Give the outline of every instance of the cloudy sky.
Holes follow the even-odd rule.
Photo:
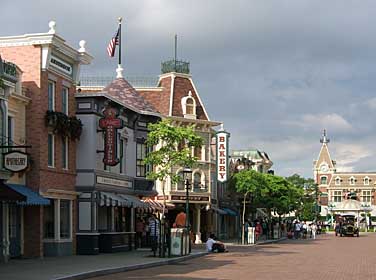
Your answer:
[[[121,15],[125,20],[123,39],[123,60],[127,75],[158,75],[160,71],[160,61],[173,57],[173,37],[176,32],[179,37],[178,58],[189,60],[191,64],[191,72],[201,97],[212,120],[223,121],[227,130],[231,132],[231,145],[233,150],[254,147],[267,152],[274,163],[276,174],[287,176],[296,172],[307,177],[312,177],[312,161],[316,158],[320,148],[319,140],[322,129],[326,128],[331,139],[330,150],[339,167],[346,170],[375,171],[376,115],[376,38],[375,34],[376,18],[376,1],[366,0],[361,1],[273,0],[234,0],[230,1],[210,0],[175,1],[171,0],[116,0],[96,1],[90,0],[40,1],[1,0],[1,10],[5,11],[0,18],[0,36],[48,31],[48,21],[54,19],[57,23],[57,33],[78,48],[78,41],[84,38],[87,42],[87,49],[95,58],[94,63],[83,71],[87,75],[114,75],[116,61],[108,58],[105,50],[109,40],[116,31],[116,18]]]

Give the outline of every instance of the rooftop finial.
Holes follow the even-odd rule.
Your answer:
[[[50,34],[55,34],[56,32],[56,28],[55,30],[56,24],[56,22],[52,20],[52,21],[49,22],[49,26],[50,30],[47,32]]]
[[[323,132],[322,138],[320,139],[320,143],[326,144],[330,142],[330,140],[331,139],[327,138],[326,129],[324,129]]]
[[[80,48],[79,49],[78,51],[81,53],[82,53],[86,52],[85,45],[86,45],[86,41],[85,40],[81,40],[79,43]]]
[[[116,70],[117,75],[116,78],[123,78],[123,70],[124,70],[121,65],[122,64],[118,64],[118,66]]]

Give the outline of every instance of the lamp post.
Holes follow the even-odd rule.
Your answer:
[[[185,167],[183,170],[183,172],[185,179],[186,198],[186,227],[189,240],[189,253],[191,252],[191,248],[190,233],[190,226],[189,207],[189,189],[191,184],[190,183],[188,177],[192,172],[192,171],[189,167]]]

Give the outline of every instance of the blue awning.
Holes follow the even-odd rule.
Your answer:
[[[216,212],[221,215],[227,215],[227,212],[214,206],[210,206],[212,207],[210,209]]]
[[[233,216],[238,216],[238,213],[235,211],[231,209],[227,208],[223,208],[222,210],[224,210],[228,215]]]
[[[26,197],[26,201],[21,202],[21,201],[16,204],[23,206],[42,205],[49,205],[50,203],[49,199],[43,197],[31,189],[23,185],[13,184],[5,184],[15,191]]]

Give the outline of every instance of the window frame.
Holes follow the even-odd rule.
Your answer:
[[[55,168],[55,135],[51,133],[48,133],[47,146],[47,163],[48,167],[53,168]],[[50,154],[51,156],[51,160],[52,164],[50,164]],[[52,141],[50,145],[50,136]],[[50,149],[50,147],[51,148],[51,152]],[[51,144],[51,147],[50,146]]]
[[[144,162],[144,160],[147,155],[147,146],[145,142],[136,142],[136,177],[146,177],[146,165]],[[140,150],[139,148],[140,146]],[[140,154],[141,152],[141,156]]]
[[[47,98],[48,104],[48,110],[51,111],[55,111],[56,105],[55,107],[56,93],[56,82],[51,80],[48,80],[48,100]],[[50,92],[50,85],[52,85],[52,92]],[[52,99],[50,102],[50,98]],[[51,106],[50,108],[50,104],[51,102]]]
[[[69,88],[65,86],[63,86],[62,89],[62,112],[68,116],[69,114]]]
[[[60,227],[59,238],[62,240],[70,240],[72,237],[72,200],[60,199],[59,206],[59,219]],[[67,203],[68,207],[67,209],[68,217],[68,236],[63,236],[62,233],[63,233],[62,230],[62,201],[64,205],[64,203]]]
[[[343,192],[340,190],[334,190],[333,193],[333,202],[342,202],[342,198]]]
[[[62,139],[62,169],[67,170],[69,169],[69,138],[67,137],[63,138]]]
[[[320,185],[328,185],[328,176],[320,176]],[[325,178],[325,183],[323,183],[323,179]]]

